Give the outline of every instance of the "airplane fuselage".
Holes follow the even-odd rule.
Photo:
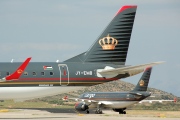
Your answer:
[[[137,103],[142,100],[150,96],[152,94],[149,92],[92,92],[88,93],[85,93],[80,96],[79,99],[82,99],[92,101],[97,101],[95,102],[90,103],[89,107],[92,108],[97,108],[97,104],[103,104],[103,107],[106,108],[113,108],[117,109],[121,108],[125,108],[133,104]]]
[[[0,85],[2,87],[6,87],[11,86],[9,87],[18,86],[40,86],[44,87],[53,86],[89,86],[98,84],[111,81],[113,80],[117,80],[121,78],[127,77],[130,75],[128,74],[124,74],[115,76],[110,78],[102,77],[98,76],[97,73],[97,69],[103,69],[107,66],[114,68],[120,67],[121,66],[110,64],[111,65],[106,64],[86,63],[74,63],[64,62],[60,63],[52,62],[31,62],[27,67],[18,80],[14,80],[6,82],[1,82]],[[20,64],[21,63],[0,63],[0,72],[1,78],[5,77],[15,71]]]
[[[107,66],[110,66],[115,68],[118,67],[122,67],[118,65],[108,64],[110,65],[91,63],[76,63],[64,62],[60,63],[52,62],[30,62],[20,77],[16,80],[12,80],[4,82],[0,82],[0,99],[6,99],[23,100],[42,97],[45,96],[49,96],[57,94],[63,93],[84,88],[85,86],[89,86],[120,79],[121,78],[130,76],[128,74],[124,74],[116,76],[112,78],[99,77],[97,74],[97,69],[103,69]],[[0,63],[0,77],[3,78],[13,73],[22,63]]]

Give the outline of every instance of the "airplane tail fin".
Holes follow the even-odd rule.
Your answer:
[[[70,59],[66,60],[66,62],[88,62],[93,63],[91,62],[98,63],[105,63],[109,64],[113,63],[114,64],[123,65],[125,64],[128,51],[129,44],[130,42],[131,34],[135,17],[137,6],[123,6],[117,13],[113,19],[110,23],[98,38],[90,48],[87,52],[81,54]]]
[[[150,77],[152,69],[152,67],[147,67],[149,68],[146,68],[143,74],[138,83],[134,89],[133,91],[147,91],[147,89]]]

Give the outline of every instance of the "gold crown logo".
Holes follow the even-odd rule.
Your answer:
[[[20,74],[24,71],[20,69],[16,71],[18,72],[16,73]]]
[[[117,40],[114,38],[109,36],[109,33],[107,36],[99,40],[99,44],[101,45],[103,50],[114,50],[116,45],[118,44],[118,40]]]
[[[139,84],[140,86],[144,86],[144,81],[142,80],[140,80]]]

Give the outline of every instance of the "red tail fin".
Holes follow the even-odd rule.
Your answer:
[[[28,64],[31,59],[31,57],[29,58],[27,58],[16,71],[12,74],[6,77],[5,76],[6,81],[11,80],[17,80],[21,75],[24,71]]]

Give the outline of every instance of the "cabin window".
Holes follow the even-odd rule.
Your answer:
[[[44,76],[45,74],[45,72],[41,72],[41,75]]]
[[[28,74],[28,72],[24,72],[24,76],[27,76]]]
[[[52,72],[50,72],[51,77],[53,75],[55,74]]]
[[[7,77],[9,74],[10,76],[10,72],[6,72]]]
[[[36,76],[36,72],[31,73],[34,75],[32,76]]]

